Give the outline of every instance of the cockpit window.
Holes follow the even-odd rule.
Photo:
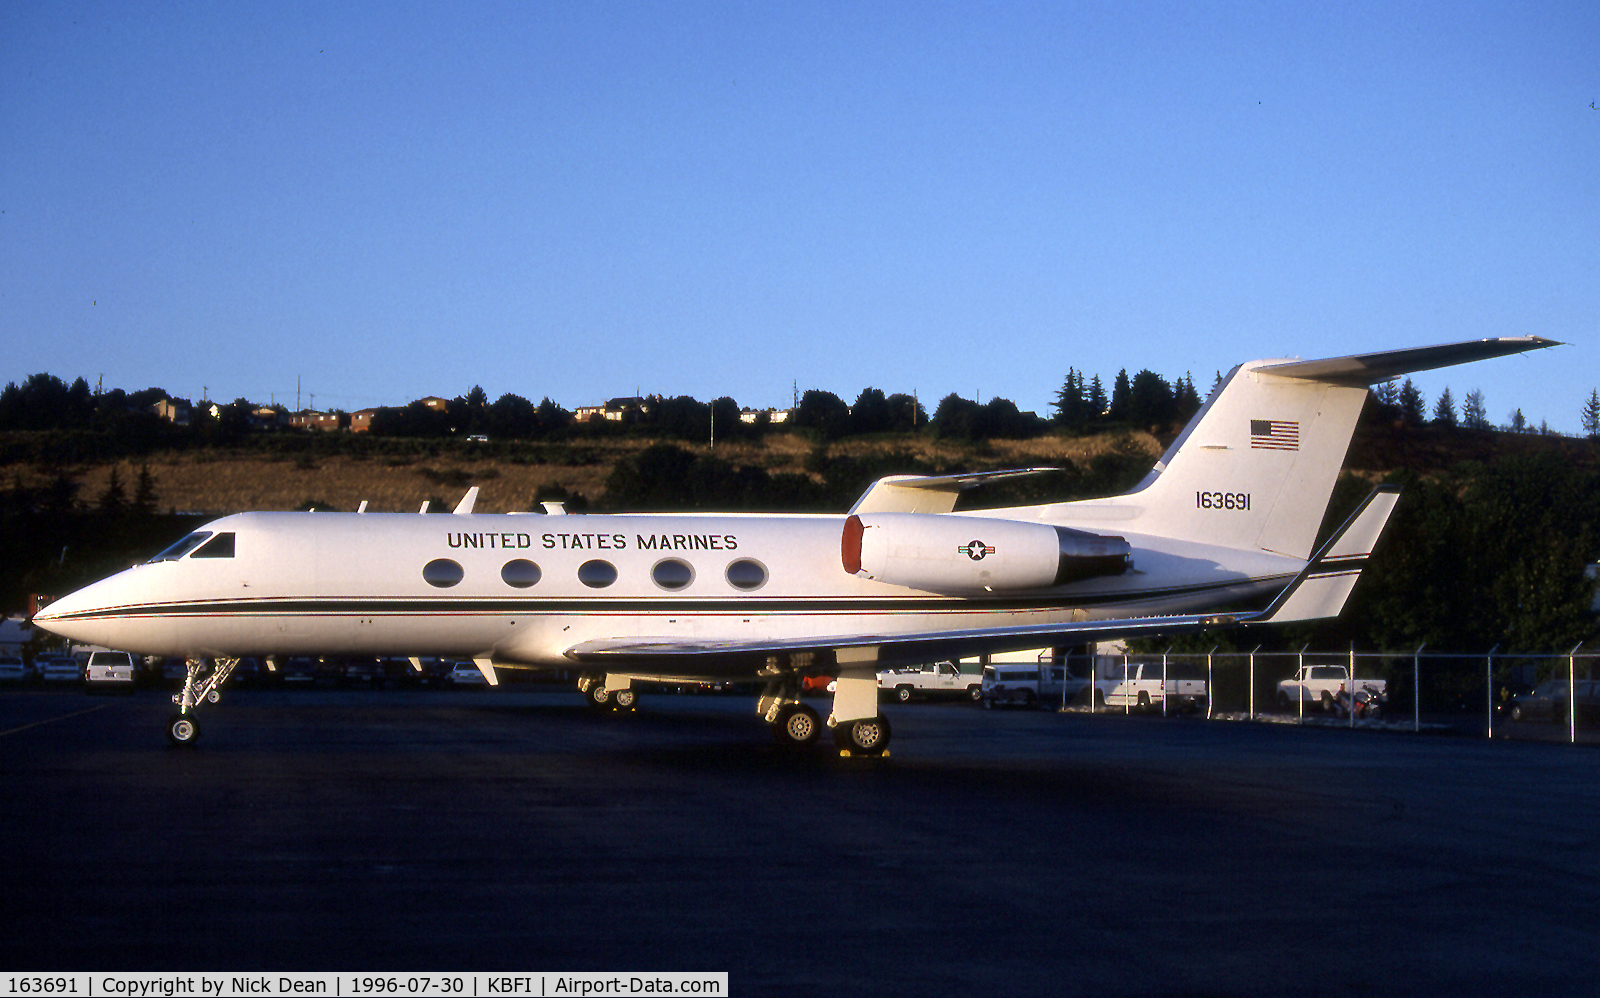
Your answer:
[[[231,532],[224,532],[218,534],[193,552],[192,558],[231,558],[235,556],[235,534]]]
[[[157,555],[150,559],[150,563],[178,560],[193,550],[213,535],[208,531],[197,531],[190,534]]]

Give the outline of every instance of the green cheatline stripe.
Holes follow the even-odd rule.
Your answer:
[[[917,612],[988,613],[1098,606],[1204,594],[1272,580],[1236,580],[1096,596],[1091,598],[1038,597],[1022,600],[983,600],[936,597],[845,600],[744,597],[735,599],[669,600],[653,597],[516,598],[466,597],[455,599],[365,598],[287,598],[135,605],[62,616],[63,620],[140,616],[269,615],[288,613],[335,614],[438,614],[481,613],[511,614],[714,613],[731,614]]]

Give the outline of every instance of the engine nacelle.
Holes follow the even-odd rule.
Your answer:
[[[843,568],[854,575],[929,592],[950,593],[1044,589],[1088,578],[1121,575],[1131,567],[1131,546],[1121,536],[1105,536],[1068,528],[1024,521],[912,513],[879,513],[848,516],[840,543]]]

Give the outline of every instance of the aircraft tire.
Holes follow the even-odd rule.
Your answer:
[[[891,737],[890,725],[886,717],[880,715],[876,717],[859,719],[841,723],[834,728],[834,740],[841,753],[856,756],[880,756],[886,753]]]
[[[631,712],[636,709],[638,700],[638,692],[631,688],[612,692],[610,697],[613,708],[620,712]]]
[[[606,689],[602,683],[596,682],[585,693],[586,699],[591,706],[598,708],[609,708],[612,696],[611,692]]]
[[[200,731],[197,721],[190,715],[181,713],[172,716],[169,720],[167,726],[167,735],[172,745],[182,747],[192,747],[198,738]]]
[[[786,746],[805,747],[814,744],[818,738],[822,729],[821,717],[813,708],[802,704],[790,704],[781,709],[776,720],[770,725],[774,739]]]

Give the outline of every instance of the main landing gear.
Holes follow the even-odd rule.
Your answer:
[[[201,729],[193,714],[201,702],[216,704],[221,698],[219,688],[226,680],[238,663],[238,658],[223,658],[215,659],[208,673],[205,668],[205,660],[191,658],[186,661],[186,674],[182,692],[171,699],[179,706],[179,712],[168,719],[167,735],[171,745],[188,748],[196,743]]]
[[[810,746],[818,740],[825,726],[818,712],[799,700],[797,680],[791,674],[770,679],[758,704],[758,712],[768,724],[774,738],[780,745],[799,748]],[[834,744],[842,756],[886,756],[891,731],[887,719],[875,713],[871,716],[842,721],[836,719],[844,709],[836,692],[833,713],[825,725],[832,728]],[[872,679],[872,710],[876,709],[876,675]]]
[[[628,679],[620,677],[585,674],[579,677],[578,689],[585,695],[588,704],[597,709],[626,713],[636,711],[638,702],[638,692],[632,688],[631,683]]]

